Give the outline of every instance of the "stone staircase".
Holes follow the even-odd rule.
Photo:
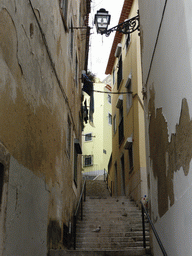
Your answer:
[[[134,202],[124,197],[114,198],[110,196],[105,184],[104,181],[87,181],[87,196],[83,211],[83,221],[79,220],[77,224],[77,231],[76,250],[65,250],[51,251],[49,256],[62,256],[66,255],[83,256],[91,255],[96,256],[123,256],[127,255],[132,256],[150,255],[149,240],[149,234],[147,236],[147,242],[146,240],[147,248],[143,249],[142,224],[141,211],[136,207]],[[149,233],[149,228],[147,227],[147,233]],[[100,231],[96,232],[97,228]]]

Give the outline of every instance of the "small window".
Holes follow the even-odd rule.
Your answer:
[[[131,76],[129,76],[129,77],[126,84],[127,94],[127,113],[132,105],[132,89]]]
[[[71,145],[71,122],[69,117],[68,115],[68,119],[67,134],[67,152],[70,157]]]
[[[128,149],[129,161],[129,174],[131,174],[133,170],[133,144],[131,143]]]
[[[112,95],[108,94],[108,103],[112,104],[111,103],[111,96]]]
[[[60,4],[61,12],[62,17],[65,29],[67,29],[67,20],[68,6],[68,0],[60,0]]]
[[[85,134],[85,141],[92,141],[92,133],[87,133],[89,134]]]
[[[78,58],[76,54],[76,59],[75,72],[75,84],[77,88],[78,86],[78,73],[79,75],[78,68]]]
[[[113,70],[113,87],[115,83],[115,67]]]
[[[70,39],[70,49],[71,57],[73,60],[73,51],[74,37],[73,24],[71,19],[71,28],[70,32],[71,30]]]
[[[93,156],[91,155],[85,155],[84,158],[84,167],[92,166],[93,164]]]
[[[117,130],[116,116],[117,115],[114,115],[113,120],[113,133],[115,134]]]
[[[122,105],[119,110],[119,146],[121,144],[124,138],[124,124],[123,109],[123,105]]]
[[[126,52],[128,50],[130,43],[130,34],[127,34],[126,37]]]
[[[76,187],[77,187],[77,168],[78,154],[76,149],[74,146],[74,172],[73,177],[74,175],[73,179]]]
[[[122,54],[119,59],[118,65],[117,80],[117,89],[119,89],[123,76],[123,67],[122,58]]]
[[[108,114],[108,122],[111,126],[112,124],[112,116],[109,112]]]

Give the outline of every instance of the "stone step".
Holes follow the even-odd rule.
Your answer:
[[[77,240],[76,247],[79,248],[85,248],[89,249],[98,248],[107,249],[105,248],[112,249],[120,249],[132,247],[143,247],[143,241],[132,241],[132,238],[129,239],[131,240],[123,241],[116,241],[115,239],[110,241],[110,240],[105,241],[105,239],[96,240],[98,239],[92,240],[84,241],[80,240],[82,241]],[[146,239],[146,244],[148,247],[150,243],[149,239]]]
[[[138,210],[132,209],[130,208],[126,209],[124,208],[116,210],[117,209],[110,209],[106,210],[105,208],[101,209],[102,208],[95,208],[93,205],[90,210],[86,208],[82,209],[85,211],[82,213],[86,216],[87,215],[91,216],[92,214],[97,215],[99,214],[106,215],[106,214],[117,215],[119,214],[120,215],[124,213],[126,213],[131,216],[132,215],[141,216],[141,212]]]
[[[143,230],[141,225],[134,225],[130,226],[132,225],[127,226],[123,225],[125,226],[107,226],[103,227],[101,224],[101,229],[100,233],[104,233],[103,232],[107,233],[112,232],[112,233],[117,232],[126,232],[124,233],[128,232],[141,231]],[[93,225],[87,226],[78,226],[77,224],[77,233],[83,233],[87,232],[91,234],[92,233],[96,233],[91,231],[95,230],[94,229],[98,227],[98,226]],[[149,231],[149,227],[146,227],[146,231]]]
[[[141,211],[135,207],[109,207],[106,205],[98,206],[96,205],[94,206],[95,205],[88,207],[87,206],[83,208],[84,212],[91,213],[102,213],[119,214],[117,213],[121,214],[122,212],[126,212],[130,214],[139,214],[137,215],[141,214]]]
[[[134,224],[138,223],[141,224],[142,222],[142,220],[140,216],[138,218],[130,216],[123,216],[123,213],[122,215],[118,216],[120,215],[107,216],[103,215],[99,216],[92,216],[89,218],[88,216],[84,216],[83,219],[82,223],[91,223],[103,221],[101,222],[106,223],[105,218],[106,220],[106,216],[108,220],[108,223],[112,223],[114,224],[118,222],[120,222],[124,224],[128,224],[130,223]],[[81,224],[81,221],[79,221],[79,224]],[[148,224],[147,222],[146,225]]]
[[[94,250],[96,251],[88,250],[85,251],[81,250],[50,250],[49,255],[50,256],[150,256],[150,249],[136,248],[129,248],[126,250],[105,250],[107,251],[101,250]]]
[[[107,195],[106,187],[104,181],[95,181],[97,182],[89,181],[87,188],[87,198],[84,203],[83,214],[83,221],[78,219],[77,225],[76,248],[79,250],[73,251],[67,251],[68,254],[58,254],[58,256],[63,255],[85,255],[106,256],[110,255],[115,256],[115,255],[122,256],[127,255],[131,256],[141,255],[143,256],[150,252],[149,247],[149,225],[146,223],[146,243],[148,247],[148,250],[143,249],[142,217],[141,212],[134,202],[125,197],[113,198]],[[100,232],[91,232],[100,225],[101,227]]]
[[[93,237],[90,237],[87,233],[87,237],[85,233],[82,237],[82,234],[78,234],[77,236],[77,240],[79,241],[83,241],[87,240],[91,241],[95,239],[106,239],[106,238],[110,240],[110,239],[118,241],[128,241],[126,240],[131,239],[135,241],[143,241],[143,236],[141,234],[137,235],[136,235],[132,233],[126,234],[126,236],[122,234],[122,236],[119,236],[114,233],[113,236],[111,233],[110,235],[104,234],[100,234],[102,235],[97,234]],[[149,240],[149,234],[145,236],[146,240]]]
[[[90,237],[90,233],[86,232],[88,233],[83,232],[81,233],[77,233],[77,238],[88,239],[86,238],[95,237],[111,237],[115,238],[122,237],[130,237],[140,240],[140,238],[143,238],[143,231],[136,231],[134,232],[116,232],[106,233],[108,232],[99,233],[93,232],[95,233],[91,236]],[[149,232],[146,232],[146,238],[149,237]]]

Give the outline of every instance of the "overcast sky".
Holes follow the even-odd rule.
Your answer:
[[[94,16],[97,11],[101,8],[103,8],[107,10],[111,16],[111,22],[108,28],[110,28],[117,25],[120,17],[120,15],[124,1],[125,0],[92,0],[91,5],[90,24],[91,30],[90,43],[89,56],[89,60],[88,69],[93,73],[99,78],[102,80],[106,77],[105,72],[108,60],[112,45],[115,33],[113,31],[109,37],[107,37],[104,35],[97,34],[94,25]]]

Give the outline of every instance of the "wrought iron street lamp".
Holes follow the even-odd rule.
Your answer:
[[[111,15],[110,15],[107,13],[109,12],[104,9],[100,9],[95,15],[94,23],[96,26],[97,33],[100,33],[101,35],[106,34],[104,35],[109,36],[113,31],[117,31],[124,34],[128,34],[132,33],[137,30],[140,31],[139,16],[139,10],[137,11],[138,15],[130,19],[125,20],[124,22],[119,24],[116,26],[109,29],[107,29],[110,22]]]
[[[99,11],[98,10],[96,15],[95,13],[94,25],[95,23],[96,27],[97,33],[104,34],[107,30],[108,26],[110,23],[111,14],[110,16],[108,13],[109,12],[104,9],[102,7]]]

